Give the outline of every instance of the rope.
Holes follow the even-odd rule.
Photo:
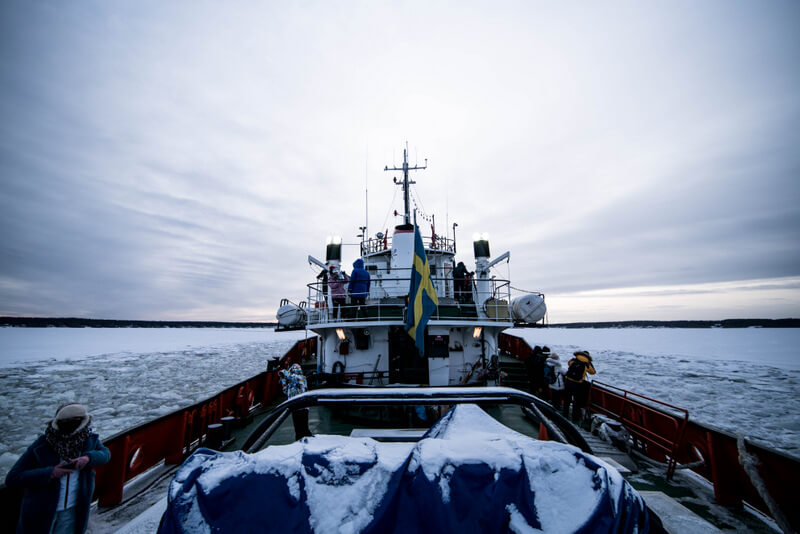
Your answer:
[[[766,504],[774,520],[785,534],[790,534],[795,532],[780,508],[771,496],[766,486],[758,472],[758,462],[757,458],[746,451],[744,437],[741,435],[737,435],[737,446],[739,454],[739,461],[759,495]]]
[[[380,228],[384,228],[386,227],[386,223],[390,214],[392,213],[394,205],[394,202],[396,198],[398,189],[396,186],[394,189],[394,194],[391,202],[390,203],[389,209],[386,214],[385,218],[382,225],[381,224]]]
[[[537,291],[531,291],[525,290],[511,286],[510,287],[509,285],[510,289],[524,293],[540,295],[544,295],[541,292]]]
[[[412,185],[410,192],[410,196],[414,205],[418,210],[417,216],[422,219],[428,222],[428,223],[432,223],[432,219],[427,213],[422,202],[421,198],[417,192],[416,187]],[[419,205],[417,204],[419,201]]]

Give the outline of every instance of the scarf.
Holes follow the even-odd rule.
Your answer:
[[[45,433],[45,437],[47,442],[58,455],[61,459],[66,460],[76,458],[83,452],[83,447],[89,436],[89,426],[87,425],[71,434],[65,435],[61,433],[48,424]]]

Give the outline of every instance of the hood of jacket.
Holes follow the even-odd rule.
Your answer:
[[[363,269],[364,267],[364,263],[362,259],[360,258],[359,258],[355,260],[353,264],[353,267],[359,269]]]

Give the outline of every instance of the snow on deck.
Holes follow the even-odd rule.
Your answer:
[[[452,409],[417,443],[382,443],[366,438],[319,435],[287,445],[270,447],[256,454],[222,453],[202,449],[189,458],[176,474],[170,486],[168,507],[161,533],[225,531],[240,525],[268,525],[275,531],[328,533],[337,532],[429,531],[434,532],[471,531],[481,527],[495,529],[504,524],[512,524],[515,531],[566,533],[585,527],[631,533],[647,521],[642,499],[610,465],[569,445],[535,440],[504,427],[476,405],[459,405]]]

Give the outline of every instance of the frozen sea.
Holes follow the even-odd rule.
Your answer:
[[[41,432],[59,404],[76,399],[87,404],[94,417],[93,427],[104,438],[140,423],[198,401],[264,370],[268,359],[283,355],[304,332],[276,333],[270,329],[142,329],[0,328],[0,474],[2,478],[17,458]],[[577,349],[590,350],[597,369],[595,379],[688,409],[691,418],[768,443],[797,457],[800,451],[800,329],[669,329],[665,328],[583,329],[547,328],[512,331],[535,345],[547,345],[565,360]]]
[[[103,439],[156,417],[195,403],[265,370],[267,360],[282,355],[299,339],[305,336],[304,331],[277,333],[271,329],[231,328],[0,328],[0,482],[24,449],[43,431],[60,403],[77,400],[86,404],[93,416],[93,426]]]
[[[769,329],[761,328],[721,329],[624,328],[614,329],[547,329],[515,329],[512,333],[526,339],[530,345],[546,345],[566,362],[576,350],[590,350],[597,373],[592,379],[641,394],[688,410],[691,420],[708,424],[736,434],[741,434],[800,458],[800,329]]]

